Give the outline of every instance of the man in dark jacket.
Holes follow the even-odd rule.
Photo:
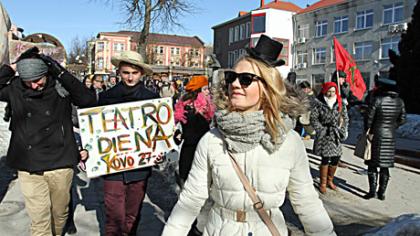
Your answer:
[[[369,105],[367,121],[365,125],[365,131],[370,130],[370,134],[373,134],[371,150],[371,160],[367,161],[368,169],[369,192],[364,196],[367,200],[376,196],[381,200],[385,200],[385,193],[390,175],[388,169],[394,166],[395,144],[395,130],[401,125],[405,123],[406,115],[405,106],[403,100],[399,97],[396,91],[396,83],[394,80],[386,79],[379,79],[377,83],[378,87],[374,94],[372,101]],[[379,183],[378,193],[376,193],[378,177],[378,172],[377,168],[380,168]]]
[[[140,216],[141,207],[145,196],[148,177],[151,175],[151,167],[118,173],[105,176],[104,185],[104,196],[106,216],[106,223],[105,227],[106,235],[136,235],[136,231]],[[151,74],[152,70],[149,65],[145,64],[141,55],[132,51],[125,51],[111,59],[111,63],[118,68],[117,72],[121,78],[121,82],[117,83],[115,86],[99,95],[99,105],[107,105],[128,102],[159,98],[159,96],[145,88],[140,79],[146,74]]]
[[[336,83],[339,88],[340,96],[342,97],[343,103],[343,104],[347,106],[349,104],[349,100],[351,97],[351,93],[350,86],[346,81],[347,74],[343,71],[335,71],[332,76],[332,77],[331,81],[335,83]],[[337,76],[338,74],[338,78],[337,80]]]
[[[73,103],[81,107],[92,106],[96,104],[95,96],[80,82],[55,61],[49,57],[34,52],[29,56],[21,57],[16,64],[19,76],[15,76],[14,66],[3,65],[0,69],[0,101],[10,102],[12,112],[10,128],[11,132],[11,138],[7,156],[7,164],[18,170],[18,177],[25,200],[25,205],[31,220],[31,227],[32,235],[60,235],[68,214],[68,208],[70,188],[73,175],[73,167],[77,162],[79,153],[74,138],[71,116],[71,104]]]

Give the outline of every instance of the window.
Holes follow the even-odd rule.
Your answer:
[[[102,70],[104,67],[104,59],[101,57],[100,57],[96,60],[98,61],[97,66],[98,70]]]
[[[382,40],[380,49],[381,51],[380,53],[381,57],[379,58],[384,59],[385,59],[389,58],[388,51],[390,49],[391,49],[398,53],[398,45],[400,38],[398,37],[394,37],[390,38],[387,38]]]
[[[155,46],[154,48],[154,52],[157,54],[163,54],[164,52],[164,48],[161,46]]]
[[[384,6],[383,17],[383,22],[384,24],[388,24],[400,22],[403,20],[403,3],[401,2],[399,3],[395,3],[390,5],[386,5]]]
[[[298,27],[298,30],[297,35],[298,33],[298,38],[309,38],[309,25],[307,24],[303,25],[299,25]]]
[[[252,28],[252,33],[263,33],[267,30],[265,28],[266,22],[266,18],[265,14],[256,14],[258,15],[253,15],[252,18],[253,25]]]
[[[325,81],[325,75],[323,74],[313,74],[312,77],[312,87],[315,92],[316,95],[321,89],[322,85]]]
[[[235,26],[234,35],[234,42],[238,41],[239,39],[239,26]]]
[[[246,24],[241,24],[240,27],[240,40],[242,40],[246,38],[245,25]]]
[[[348,16],[342,16],[340,17],[335,17],[334,20],[334,33],[336,34],[348,32]]]
[[[317,21],[315,24],[316,28],[315,37],[321,37],[326,35],[327,33],[327,27],[328,25],[327,20],[323,20],[325,21]]]
[[[313,64],[324,64],[326,61],[326,48],[315,48],[313,52],[314,57],[313,60]]]
[[[297,64],[307,63],[307,59],[308,55],[307,51],[297,51]]]
[[[104,51],[104,42],[98,42],[97,45],[97,51],[99,52]]]
[[[229,53],[228,51],[228,67],[231,68],[233,66],[234,62],[234,52],[230,51]]]
[[[117,52],[122,51],[124,50],[124,43],[114,43],[113,46],[113,50],[115,51],[119,51]]]
[[[251,28],[250,28],[251,26],[251,22],[247,22],[246,25],[246,38],[250,38],[251,34]]]
[[[373,10],[364,10],[366,11],[357,12],[356,21],[356,29],[362,29],[371,28],[373,25]]]
[[[177,48],[171,47],[171,55],[180,55],[180,48]]]
[[[371,59],[372,49],[372,42],[370,41],[366,41],[364,42],[358,42],[354,44],[354,49],[355,59],[358,60],[367,60]]]
[[[229,28],[229,44],[233,42],[234,38],[234,29],[233,28]]]

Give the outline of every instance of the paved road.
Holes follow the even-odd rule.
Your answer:
[[[403,214],[414,213],[420,213],[420,205],[416,202],[420,197],[420,191],[416,186],[420,185],[420,170],[397,164],[391,171],[391,178],[386,201],[380,201],[376,199],[366,200],[362,198],[368,188],[365,166],[362,160],[351,156],[352,151],[351,147],[345,147],[343,161],[348,164],[348,168],[338,170],[336,181],[339,187],[339,191],[329,191],[321,197],[335,225],[337,233],[341,235],[359,235],[372,230],[387,223],[393,218]],[[162,172],[156,170],[149,184],[148,193],[142,212],[143,217],[138,228],[139,235],[160,235],[164,222],[176,200],[176,190],[172,171],[167,168]],[[103,220],[98,193],[101,189],[98,181],[89,181],[84,176],[79,174],[78,185],[79,193],[82,198],[76,210],[76,223],[78,230],[77,235],[99,235],[99,221]],[[22,236],[29,235],[29,219],[24,209],[23,201],[17,180],[11,183],[8,191],[3,201],[0,205],[0,235],[17,235]],[[294,235],[303,235],[302,227],[294,214],[290,205],[287,201],[282,208]],[[312,174],[314,178],[315,185],[319,183],[317,167],[321,159],[309,153],[309,158]],[[311,142],[306,140],[307,147],[311,148]]]

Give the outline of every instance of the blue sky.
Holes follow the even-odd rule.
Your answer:
[[[49,33],[53,35],[63,42],[67,50],[69,50],[70,42],[77,36],[80,38],[95,36],[99,32],[127,29],[121,22],[125,19],[116,6],[109,6],[101,3],[105,1],[93,0],[67,0],[63,1],[55,0],[30,1],[26,0],[0,0],[8,12],[13,22],[20,27],[23,28],[26,35],[39,32]],[[183,35],[197,35],[206,43],[212,43],[213,39],[213,34],[211,27],[234,17],[242,10],[247,11],[259,7],[260,0],[193,0],[200,8],[199,12],[194,15],[185,16],[181,21],[185,28],[161,33],[169,33]],[[316,2],[312,0],[297,0],[292,2],[301,7]],[[271,0],[265,0],[266,4]]]

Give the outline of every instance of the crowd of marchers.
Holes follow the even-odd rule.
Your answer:
[[[324,83],[320,91],[313,91],[308,81],[295,85],[293,76],[283,79],[276,67],[286,64],[279,57],[284,45],[262,34],[256,46],[247,50],[247,54],[238,59],[232,69],[223,70],[223,76],[217,84],[210,84],[206,76],[198,75],[181,82],[153,80],[152,69],[138,52],[124,51],[110,60],[117,69],[116,76],[106,81],[99,75],[86,76],[81,82],[54,60],[33,48],[23,53],[14,63],[2,65],[0,69],[0,100],[8,103],[7,117],[10,122],[11,139],[6,159],[9,166],[17,170],[18,178],[25,201],[25,207],[31,220],[31,235],[58,235],[71,234],[77,231],[73,216],[75,206],[72,202],[75,169],[83,169],[89,154],[82,146],[78,129],[76,109],[167,97],[174,97],[174,118],[181,128],[174,133],[175,143],[182,145],[176,177],[182,190],[161,235],[288,235],[285,217],[280,209],[287,196],[308,235],[335,235],[333,224],[319,197],[310,172],[308,157],[302,139],[314,138],[314,154],[321,156],[319,193],[324,194],[328,189],[335,190],[334,177],[342,155],[342,143],[348,136],[349,117],[348,112],[352,96],[343,72],[337,70],[330,82]],[[404,102],[398,96],[396,82],[390,78],[376,78],[374,88],[365,99],[365,130],[372,138],[371,158],[367,162],[369,189],[366,199],[377,198],[384,200],[390,173],[389,168],[394,167],[395,131],[405,120]],[[136,235],[142,206],[151,172],[150,167],[103,176],[103,203],[105,211],[105,226],[102,232],[106,235]],[[197,225],[197,218],[202,207],[211,198],[211,206],[206,222]]]

